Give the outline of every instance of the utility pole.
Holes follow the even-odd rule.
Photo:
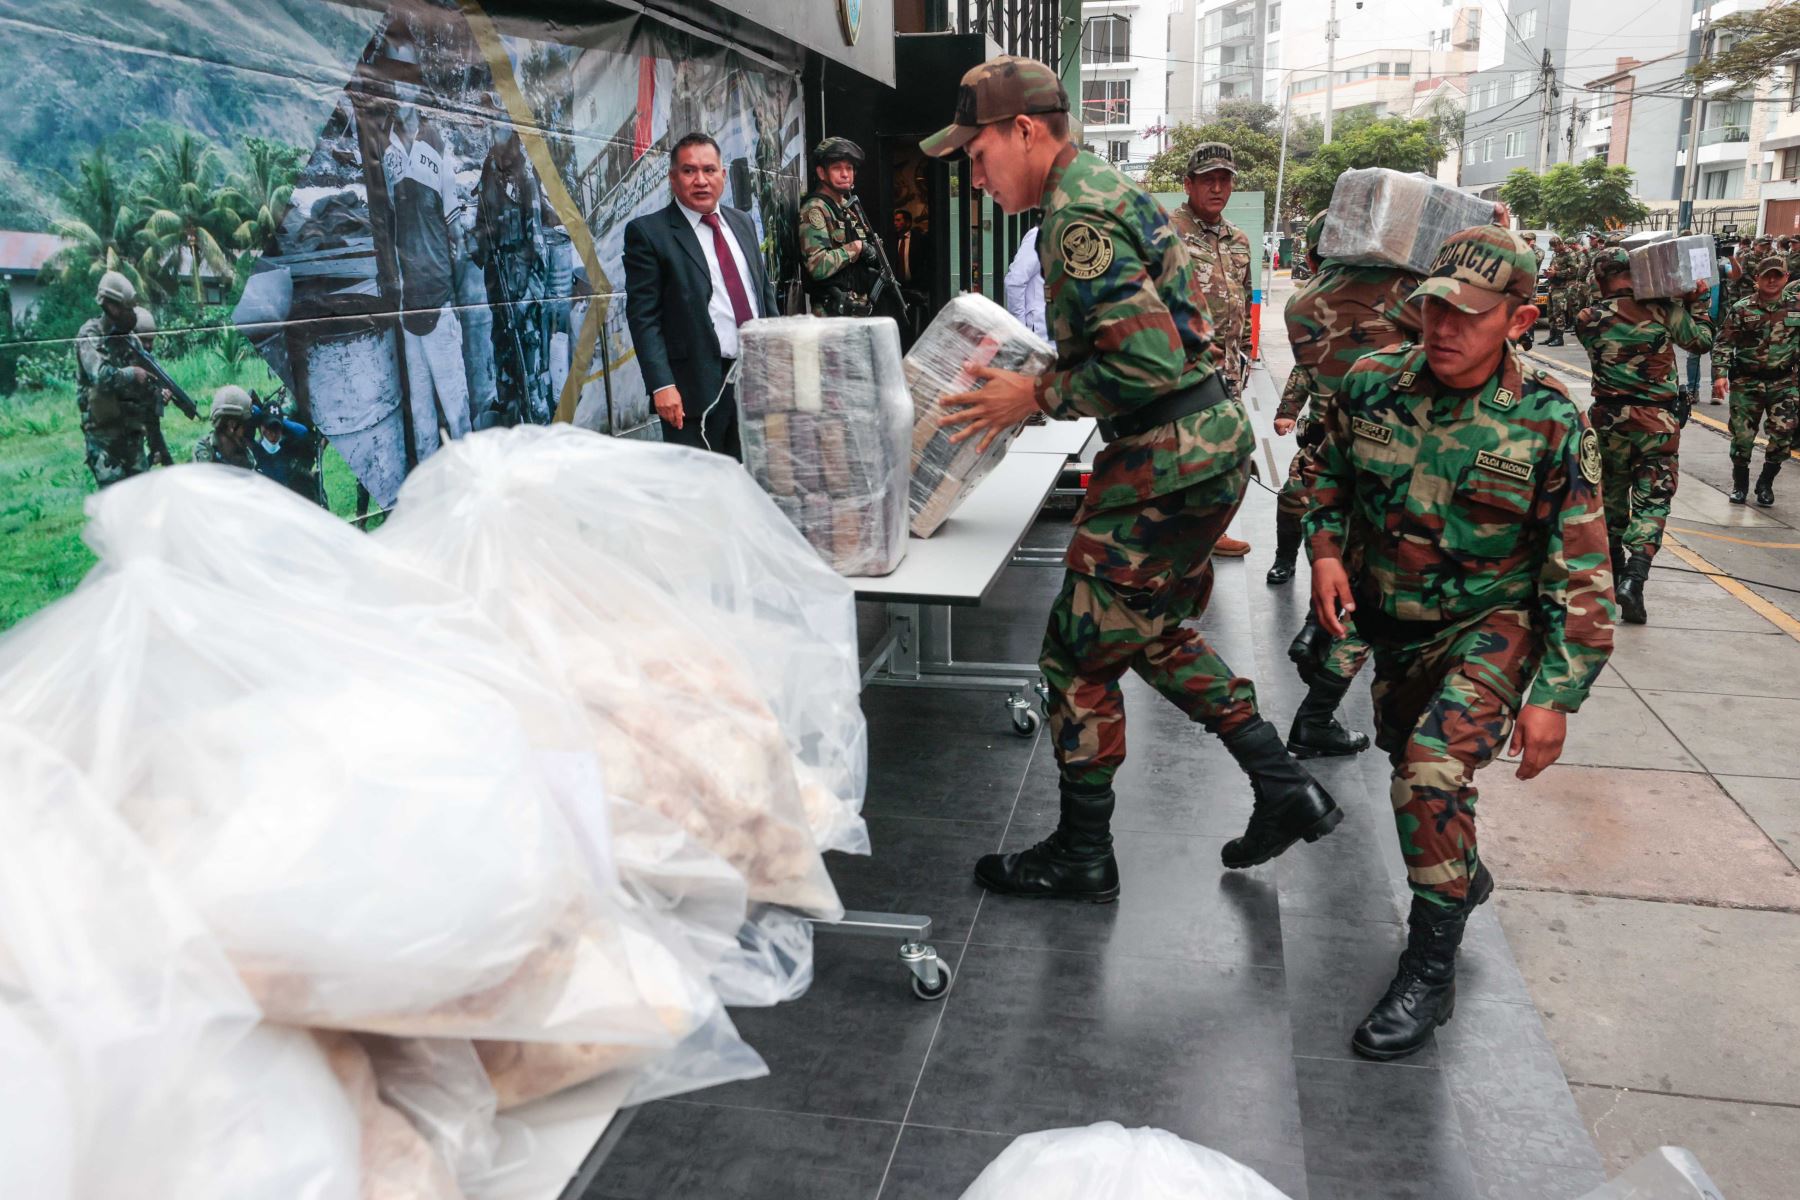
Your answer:
[[[1332,140],[1333,122],[1333,103],[1335,76],[1335,43],[1338,37],[1338,25],[1336,17],[1336,0],[1330,0],[1329,12],[1325,38],[1327,42],[1327,66],[1325,108],[1323,123],[1323,139],[1326,143]]]
[[[1537,170],[1540,175],[1544,172],[1552,155],[1550,149],[1555,139],[1554,123],[1555,101],[1557,93],[1555,69],[1547,47],[1543,53],[1540,68],[1540,123]]]
[[[1683,186],[1683,198],[1678,208],[1677,228],[1692,228],[1699,185],[1698,152],[1704,104],[1704,85],[1696,82],[1690,116]],[[1700,62],[1704,63],[1710,57],[1711,37],[1709,28],[1711,0],[1707,0],[1701,11],[1699,30]]]
[[[1569,121],[1566,140],[1568,149],[1566,161],[1572,163],[1576,162],[1576,148],[1578,115],[1580,111],[1580,102],[1578,98],[1571,101],[1569,108]]]
[[[1281,232],[1281,207],[1285,170],[1285,160],[1288,142],[1289,122],[1288,123],[1289,100],[1284,90],[1284,98],[1281,112],[1282,132],[1278,162],[1278,172],[1275,197],[1273,224],[1278,246]]]

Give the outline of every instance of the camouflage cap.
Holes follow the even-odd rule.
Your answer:
[[[1224,142],[1208,142],[1198,145],[1190,154],[1187,165],[1186,176],[1190,178],[1214,170],[1226,170],[1234,176],[1237,174],[1232,147]]]
[[[1004,55],[972,68],[961,79],[953,123],[920,143],[921,149],[930,156],[946,157],[961,149],[979,133],[982,126],[1019,116],[1069,112],[1069,97],[1054,69],[1036,60],[1020,56]]]
[[[1512,230],[1494,225],[1483,225],[1461,231],[1445,240],[1425,281],[1410,296],[1408,301],[1437,297],[1463,312],[1474,314],[1485,313],[1500,304],[1508,294],[1528,302],[1534,297],[1538,263],[1536,253]]]
[[[1597,278],[1622,273],[1628,273],[1630,269],[1630,253],[1622,247],[1609,247],[1595,252],[1592,262],[1592,268]]]
[[[1771,255],[1760,260],[1755,270],[1758,276],[1776,271],[1786,274],[1788,270],[1786,259],[1779,255]]]
[[[1323,234],[1325,224],[1329,214],[1329,209],[1323,209],[1314,216],[1308,224],[1305,231],[1305,237],[1308,247],[1315,251]]]
[[[252,401],[245,389],[237,385],[228,384],[217,389],[214,394],[209,416],[213,424],[230,416],[248,420],[252,415]]]
[[[1526,242],[1535,245],[1537,238],[1536,231],[1523,231],[1522,236]]]

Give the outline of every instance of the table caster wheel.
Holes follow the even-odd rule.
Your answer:
[[[1014,695],[1008,698],[1007,704],[1013,729],[1018,736],[1029,737],[1036,733],[1042,723],[1039,715],[1024,698]]]
[[[1049,716],[1050,701],[1049,690],[1046,683],[1040,680],[1034,686],[1034,690],[1038,698],[1040,714],[1047,720]]]
[[[941,1000],[947,993],[952,983],[952,975],[949,967],[941,962],[938,965],[938,983],[935,988],[927,985],[925,981],[915,975],[911,980],[912,993],[919,999],[927,1001]]]

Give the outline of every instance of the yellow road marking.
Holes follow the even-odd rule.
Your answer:
[[[1668,531],[1766,549],[1800,549],[1800,543],[1783,543],[1767,542],[1694,529],[1670,526]]]
[[[1800,622],[1777,606],[1756,593],[1740,581],[1727,577],[1710,562],[1685,546],[1674,535],[1665,535],[1665,546],[1688,566],[1708,574],[1717,585],[1776,626],[1793,639],[1800,642]]]

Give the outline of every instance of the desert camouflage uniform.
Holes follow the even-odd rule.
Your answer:
[[[1297,518],[1304,514],[1313,453],[1326,434],[1325,419],[1348,371],[1365,355],[1410,340],[1419,331],[1416,313],[1407,309],[1407,300],[1422,280],[1416,274],[1389,267],[1351,265],[1327,259],[1314,279],[1288,299],[1283,315],[1297,364],[1275,416],[1298,418],[1295,376],[1300,376],[1310,402],[1311,419],[1296,428],[1298,447],[1277,506]],[[1369,645],[1351,628],[1346,637],[1334,640],[1319,667],[1343,682],[1353,679],[1368,659]]]
[[[138,342],[134,332],[113,332],[103,315],[84,322],[77,334],[78,401],[87,464],[98,486],[103,487],[149,470],[149,429],[157,419],[159,390],[152,382],[134,383],[129,375],[136,362],[132,347]]]
[[[1247,350],[1249,308],[1251,301],[1251,250],[1247,233],[1224,218],[1215,224],[1203,223],[1185,202],[1171,214],[1171,224],[1191,254],[1197,283],[1204,296],[1219,357],[1220,373],[1234,395],[1242,394],[1243,376],[1241,351]]]
[[[1213,733],[1232,733],[1258,718],[1251,681],[1235,675],[1187,621],[1204,611],[1212,583],[1211,551],[1244,496],[1254,439],[1248,416],[1236,400],[1228,400],[1139,434],[1111,440],[1097,457],[1066,560],[1067,572],[1051,613],[1040,664],[1050,691],[1051,739],[1065,783],[1082,786],[1108,785],[1125,756],[1125,718],[1119,678],[1131,668]],[[1060,154],[1046,181],[1038,249],[1045,279],[1048,322],[1059,360],[1036,384],[1039,407],[1055,418],[1118,418],[1204,383],[1218,370],[1216,349],[1188,254],[1157,201],[1100,157],[1068,147]]]
[[[1755,295],[1732,306],[1714,344],[1715,374],[1730,378],[1730,458],[1736,463],[1750,463],[1759,426],[1767,430],[1766,464],[1777,465],[1787,460],[1800,418],[1800,297],[1786,293],[1767,306]]]
[[[1553,251],[1547,268],[1550,280],[1548,290],[1548,323],[1552,334],[1569,329],[1571,314],[1579,308],[1584,297],[1584,283],[1588,268],[1587,256],[1579,249],[1565,242],[1560,249]]]
[[[844,303],[865,314],[871,304],[871,295],[879,273],[875,267],[852,256],[847,248],[850,243],[861,240],[867,243],[872,235],[861,229],[850,210],[817,189],[806,197],[799,211],[800,248],[808,295],[820,301],[833,289],[841,290]],[[821,303],[815,303],[814,312],[825,312]]]
[[[1706,301],[1638,300],[1629,294],[1602,298],[1581,309],[1574,317],[1574,332],[1590,357],[1593,373],[1593,403],[1587,415],[1599,436],[1606,521],[1610,541],[1625,553],[1638,552],[1651,559],[1660,547],[1678,480],[1680,424],[1673,408],[1678,396],[1674,350],[1677,346],[1698,356],[1711,350],[1714,332]]]
[[[1367,356],[1349,373],[1326,422],[1306,524],[1312,559],[1343,558],[1356,597],[1358,625],[1375,647],[1377,740],[1394,766],[1391,797],[1410,884],[1416,895],[1445,908],[1461,908],[1478,865],[1473,774],[1502,751],[1521,703],[1572,713],[1579,707],[1610,654],[1615,609],[1601,500],[1598,439],[1556,380],[1540,371],[1526,372],[1510,347],[1497,374],[1478,390],[1452,393],[1435,383],[1422,348],[1402,347]]]

